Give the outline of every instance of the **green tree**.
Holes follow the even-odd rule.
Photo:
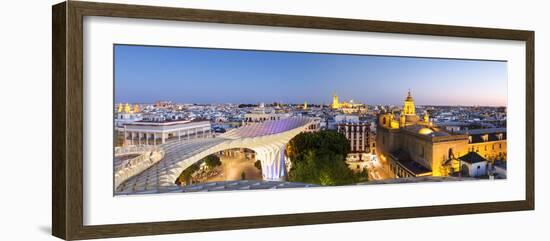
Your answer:
[[[365,182],[369,180],[368,174],[368,170],[367,167],[364,167],[360,172],[356,173],[356,177],[359,183],[360,182]]]
[[[286,152],[292,162],[292,168],[289,173],[289,180],[295,182],[299,182],[323,185],[342,185],[355,183],[359,180],[358,176],[351,171],[345,162],[345,158],[350,150],[349,142],[342,134],[332,131],[321,131],[312,133],[301,133],[291,140],[287,146]]]
[[[261,163],[261,161],[260,160],[256,160],[254,164],[254,165],[257,169],[262,170]]]
[[[179,176],[176,181],[176,184],[181,185],[185,183],[186,184],[190,184],[192,175],[194,173],[200,169],[200,165],[197,163],[195,163],[182,171],[182,172]]]
[[[210,155],[204,158],[202,159],[209,168],[214,168],[221,165],[222,164],[219,157],[215,155]]]
[[[333,154],[345,156],[349,153],[351,148],[349,142],[343,134],[333,131],[318,131],[320,132],[308,133],[301,133],[292,139],[290,141],[287,146],[286,151],[287,156],[292,160],[295,159],[301,160],[300,155],[304,155],[307,150],[313,150],[317,152],[329,152]]]
[[[357,179],[353,172],[349,169],[343,160],[343,156],[331,154],[326,152],[319,154],[312,150],[309,150],[303,157],[292,169],[289,174],[289,180],[295,182],[299,182],[333,186],[334,185],[342,185],[355,183]]]

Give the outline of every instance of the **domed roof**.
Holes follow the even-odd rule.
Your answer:
[[[411,95],[410,91],[409,89],[408,95],[405,100],[406,101],[413,101],[413,99]]]
[[[434,133],[432,132],[434,131],[429,128],[423,127],[425,128],[421,128],[418,132],[420,134],[424,135],[428,135],[432,133]]]

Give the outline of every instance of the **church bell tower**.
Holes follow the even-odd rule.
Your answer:
[[[406,115],[415,115],[415,107],[413,98],[412,98],[410,90],[408,91],[408,95],[405,100],[403,106],[403,114]]]
[[[333,93],[332,109],[339,109],[340,107],[339,99],[338,95],[334,94]]]

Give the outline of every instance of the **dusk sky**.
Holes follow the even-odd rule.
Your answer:
[[[275,102],[296,103],[330,104],[333,92],[339,95],[341,101],[353,101],[368,104],[401,104],[409,88],[417,105],[476,105],[505,106],[507,98],[507,63],[502,61],[485,61],[378,56],[261,51],[161,47],[115,45],[115,102],[152,103],[159,100],[164,100],[180,103],[271,103]]]

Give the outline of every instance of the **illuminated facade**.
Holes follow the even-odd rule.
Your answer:
[[[158,144],[162,144],[169,140],[186,140],[200,138],[212,137],[212,129],[209,121],[194,121],[184,120],[182,121],[165,121],[161,122],[145,121],[138,121],[123,125],[124,145],[138,146],[145,145],[151,145],[155,146]]]
[[[155,102],[154,106],[157,108],[167,108],[172,106],[172,103],[169,101],[159,101]]]
[[[128,124],[133,122],[142,120],[142,114],[140,108],[140,106],[136,104],[133,107],[128,103],[125,104],[119,103],[116,109],[116,113],[115,124],[116,127],[123,127],[124,124]]]
[[[495,160],[506,160],[506,128],[471,130],[467,132],[450,133],[433,125],[427,112],[421,117],[416,114],[414,102],[410,90],[404,102],[402,110],[399,114],[391,113],[383,113],[378,115],[378,120],[376,140],[376,148],[379,158],[388,168],[395,177],[441,176],[458,175],[462,169],[473,163],[468,157],[473,152],[484,160],[475,159],[476,164],[490,166]],[[479,172],[487,175],[487,171]]]
[[[334,94],[333,96],[332,105],[331,104],[332,109],[340,109],[340,106],[339,99],[338,95]]]
[[[339,110],[347,114],[355,113],[358,114],[363,114],[367,113],[367,109],[366,105],[358,103],[354,103],[353,99],[348,102],[340,102],[339,99],[338,95],[334,94],[332,100],[331,108],[334,110]]]
[[[409,89],[408,95],[405,100],[404,102],[403,109],[403,114],[406,115],[416,115],[415,108],[415,106],[414,101],[411,95],[410,91]]]
[[[133,113],[140,113],[140,106],[136,104],[137,105],[134,105],[133,109]]]
[[[124,104],[124,106],[121,102],[118,106],[117,111],[118,114],[136,114],[140,112],[140,108],[139,105],[135,104],[132,108],[131,105],[128,103]]]
[[[370,123],[341,123],[337,125],[337,132],[341,133],[347,138],[350,144],[350,154],[348,154],[348,157],[354,160],[364,160],[363,155],[371,152],[371,146],[373,145],[371,137],[372,133],[370,131]]]
[[[490,128],[488,129],[480,129],[461,131],[457,132],[463,134],[468,135],[469,140],[468,149],[469,152],[475,152],[485,159],[491,162],[502,160],[506,160],[507,152],[507,143],[506,128]]]

